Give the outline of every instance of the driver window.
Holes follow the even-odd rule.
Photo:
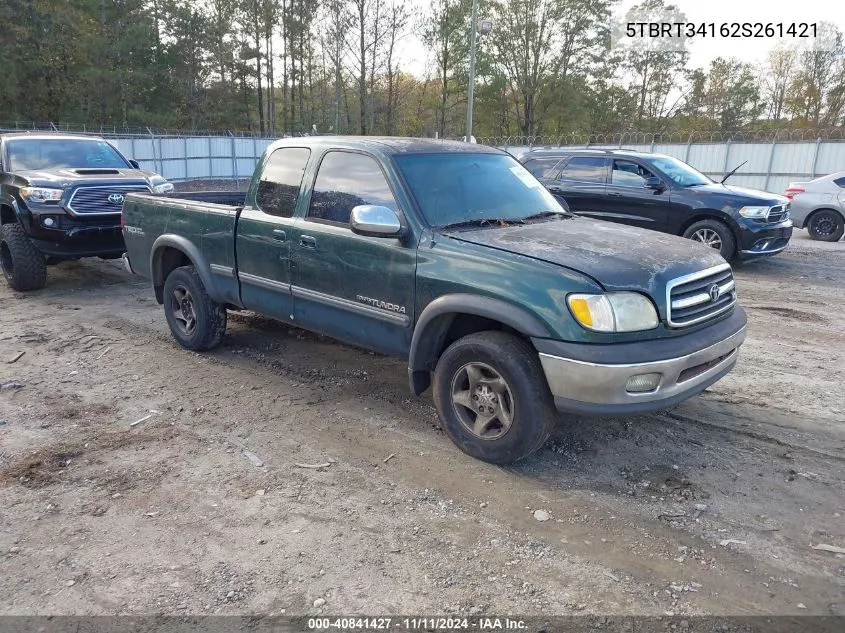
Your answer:
[[[368,204],[382,206],[397,210],[398,205],[379,165],[374,158],[362,154],[340,151],[330,151],[323,158],[316,178],[306,219],[310,221],[331,223],[344,225],[348,224],[352,209],[356,206]]]
[[[611,178],[611,183],[618,186],[624,186],[644,188],[646,179],[655,176],[652,172],[640,165],[631,161],[619,160],[614,160]]]

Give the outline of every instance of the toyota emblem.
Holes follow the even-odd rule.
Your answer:
[[[112,204],[117,205],[124,203],[124,197],[122,194],[114,193],[108,196],[108,202]]]
[[[711,302],[714,302],[718,300],[721,294],[721,290],[718,284],[713,284],[709,289],[709,294]]]

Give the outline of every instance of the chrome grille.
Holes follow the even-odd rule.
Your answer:
[[[771,223],[777,223],[782,221],[787,218],[788,212],[788,205],[778,205],[771,208],[767,217],[767,221]]]
[[[143,185],[133,186],[114,186],[80,187],[73,192],[68,204],[68,209],[72,212],[79,215],[108,214],[116,214],[121,212],[123,200],[115,201],[117,196],[124,196],[133,192],[150,192],[149,188]]]
[[[667,285],[667,322],[672,327],[686,327],[703,322],[727,311],[736,303],[737,295],[731,267],[727,264],[726,264],[672,280]]]

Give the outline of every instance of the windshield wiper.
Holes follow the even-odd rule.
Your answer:
[[[750,161],[746,160],[745,161],[732,170],[727,174],[724,177],[721,181],[720,184],[724,184],[727,180],[743,166]]]
[[[575,217],[572,213],[564,211],[542,211],[522,218],[522,221],[527,221],[540,219],[548,217],[558,216],[565,218]]]
[[[467,220],[443,225],[440,229],[449,229],[478,226],[480,227],[487,226],[507,226],[513,224],[524,224],[524,219],[498,218],[481,218],[477,219]]]

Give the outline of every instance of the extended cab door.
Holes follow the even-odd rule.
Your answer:
[[[583,215],[600,217],[604,206],[608,167],[608,159],[601,156],[574,156],[568,160],[554,180],[543,179],[543,183],[552,194],[565,200],[572,212]]]
[[[667,187],[661,190],[646,188],[646,180],[656,176],[647,167],[635,161],[626,159],[613,159],[610,182],[606,190],[605,215],[596,217],[654,230],[663,231],[668,230],[668,216],[670,212],[670,193]]]
[[[246,308],[287,321],[293,318],[293,301],[291,291],[291,244],[294,215],[302,186],[303,175],[310,155],[310,149],[301,147],[277,148],[268,158],[263,168],[255,195],[255,207],[246,206],[241,212],[237,225],[236,247],[238,276],[241,290],[241,301]]]
[[[296,224],[297,236],[292,246],[294,310],[296,321],[307,327],[336,338],[398,356],[408,354],[412,332],[416,260],[416,245],[413,239],[366,237],[352,233],[349,224],[351,211],[355,206],[367,204],[384,206],[399,211],[396,198],[378,161],[371,155],[352,151],[330,150],[323,157],[318,169],[306,216]]]

